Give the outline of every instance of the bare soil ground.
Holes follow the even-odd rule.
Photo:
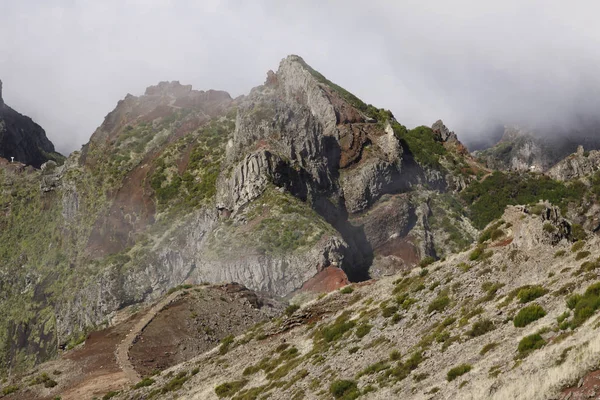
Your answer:
[[[137,383],[142,377],[195,357],[216,346],[227,335],[241,333],[255,324],[281,312],[282,308],[280,304],[236,284],[220,286],[202,286],[179,290],[164,297],[156,303],[134,314],[130,309],[122,310],[115,319],[115,326],[89,334],[84,344],[73,350],[66,352],[58,359],[41,365],[10,383],[18,386],[20,390],[2,399],[19,400],[52,400],[59,397],[63,400],[89,400],[103,397],[106,393],[122,391]],[[41,376],[45,373],[56,385],[47,389],[43,383],[31,384],[32,380]]]

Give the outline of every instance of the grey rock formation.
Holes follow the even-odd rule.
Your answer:
[[[581,145],[578,150],[578,151],[559,162],[547,171],[546,174],[554,179],[562,181],[567,181],[573,179],[589,176],[600,170],[600,151],[594,150],[586,153]]]
[[[457,136],[454,132],[449,130],[444,124],[442,120],[438,120],[432,125],[432,129],[437,133],[439,134],[442,140],[442,141],[447,142],[455,142],[453,143],[459,142]]]

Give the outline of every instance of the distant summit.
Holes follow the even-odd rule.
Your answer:
[[[59,161],[63,159],[63,156],[56,152],[52,143],[47,137],[45,131],[30,118],[19,113],[5,104],[2,95],[2,83],[0,80],[0,157],[10,160],[14,157],[14,161],[18,162],[38,168],[44,163],[49,160]]]

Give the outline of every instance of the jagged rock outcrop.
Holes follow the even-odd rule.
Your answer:
[[[563,160],[559,162],[547,171],[546,174],[556,180],[565,181],[590,176],[599,170],[600,170],[600,151],[594,150],[588,152],[584,151],[583,146],[579,146],[577,152],[568,156]]]
[[[459,142],[457,135],[452,131],[449,130],[444,124],[442,120],[437,120],[432,126],[433,131],[439,134],[442,140],[442,141],[446,142],[453,143]]]
[[[474,155],[484,162],[487,167],[491,169],[511,171],[525,171],[542,172],[552,164],[540,138],[536,137],[533,132],[517,127],[507,126],[499,143],[489,149],[475,152]]]
[[[48,160],[52,160],[62,162],[63,156],[56,152],[52,143],[47,137],[45,131],[30,118],[19,113],[8,106],[4,101],[2,95],[2,83],[0,80],[0,156],[9,160],[18,162],[38,168]]]

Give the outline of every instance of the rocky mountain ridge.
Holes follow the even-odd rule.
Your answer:
[[[269,72],[266,83],[252,90],[249,95],[234,99],[222,91],[198,91],[177,82],[163,82],[147,89],[143,96],[127,95],[107,117],[81,151],[72,153],[63,165],[47,162],[40,171],[26,172],[4,167],[1,175],[0,226],[3,284],[0,306],[1,371],[14,371],[41,361],[84,338],[87,331],[108,325],[117,309],[139,302],[152,301],[180,283],[239,282],[252,289],[286,297],[310,287],[337,287],[345,282],[367,279],[371,275],[389,274],[467,245],[476,232],[466,217],[450,218],[450,198],[476,177],[478,168],[440,121],[434,130],[425,126],[410,131],[398,123],[388,111],[369,106],[321,75],[296,55],[283,59],[276,73]],[[442,225],[455,231],[449,236]]]
[[[591,122],[581,122],[577,128],[548,129],[539,131],[516,126],[505,126],[503,135],[497,144],[487,149],[475,151],[473,155],[483,164],[492,169],[507,171],[516,171],[547,172],[558,163],[577,150],[578,146],[584,146],[587,150],[600,150],[600,141],[598,137],[597,122]]]
[[[121,394],[135,398],[164,395],[210,398],[231,386],[248,398],[268,391],[273,395],[327,397],[330,393],[322,386],[332,384],[350,355],[329,351],[340,326],[348,333],[359,323],[375,342],[390,335],[402,350],[389,364],[382,361],[372,374],[357,372],[382,355],[378,345],[366,346],[364,356],[352,364],[361,379],[387,370],[396,372],[348,383],[357,395],[390,396],[392,389],[406,396],[435,396],[399,385],[423,361],[408,355],[419,354],[436,373],[422,372],[413,380],[437,384],[442,372],[464,347],[474,354],[466,327],[476,315],[484,315],[498,328],[501,318],[489,307],[469,317],[473,299],[490,291],[477,282],[484,278],[497,287],[489,301],[500,293],[513,300],[508,289],[548,275],[548,285],[557,290],[553,278],[561,260],[543,253],[589,237],[591,254],[600,215],[600,179],[595,171],[596,152],[578,152],[544,175],[525,171],[538,152],[522,165],[517,158],[518,173],[498,171],[480,164],[441,121],[408,130],[388,111],[367,104],[320,74],[295,55],[282,60],[277,72],[268,71],[266,82],[236,100],[223,91],[198,91],[177,82],[163,82],[148,88],[143,96],[127,95],[107,117],[81,151],[73,153],[62,165],[47,161],[39,171],[0,162],[0,375],[17,378],[24,370],[82,344],[91,332],[119,325],[119,310],[160,300],[172,288],[203,283],[238,282],[253,290],[301,304],[308,302],[307,315],[290,308],[287,315],[228,344],[244,354],[256,354],[244,346],[252,341],[258,353],[273,353],[279,364],[259,363],[253,373],[237,375],[257,359],[213,359],[216,349],[198,361],[210,367],[189,375],[179,367],[153,380],[146,390]],[[441,310],[424,311],[439,297],[467,322],[445,325],[436,319]],[[296,353],[271,349],[275,341],[263,339],[288,335],[291,328]],[[366,305],[348,294],[354,290],[365,294],[372,288],[374,297]],[[442,399],[460,395],[461,388],[447,387],[439,393]],[[297,379],[283,387],[281,379],[301,365]],[[321,292],[345,287],[351,281],[356,285],[320,300]],[[324,377],[311,388],[304,380],[306,373]],[[303,336],[308,322],[319,324],[314,337]],[[452,358],[443,354],[439,365],[432,355],[442,353],[454,343]],[[435,319],[435,338],[421,332]],[[513,343],[518,331],[503,329]],[[391,298],[386,288],[400,285]],[[162,390],[171,384],[186,391]],[[453,287],[469,282],[463,293]],[[553,310],[560,308],[558,299],[549,303]],[[260,371],[267,373],[256,378],[244,378]],[[581,274],[596,271],[591,264]],[[462,270],[460,282],[450,282]],[[424,343],[412,340],[425,334]],[[235,380],[216,383],[217,377]],[[480,373],[476,380],[489,384]],[[502,371],[510,373],[505,359]]]

